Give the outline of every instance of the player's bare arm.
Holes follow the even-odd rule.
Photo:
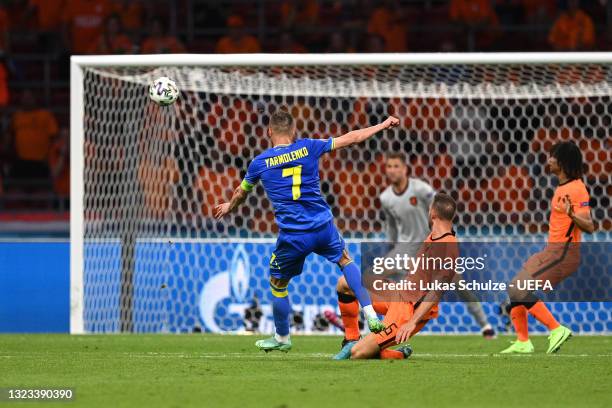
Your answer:
[[[434,306],[439,302],[443,294],[443,291],[432,290],[426,293],[419,305],[415,310],[410,320],[399,328],[398,332],[396,335],[396,343],[400,344],[410,339],[413,334],[418,323],[422,321],[429,313]],[[444,279],[442,280],[449,281]]]
[[[215,218],[219,219],[232,212],[245,201],[249,191],[244,190],[240,185],[234,191],[231,200],[227,202],[220,204],[215,207]]]
[[[393,128],[399,126],[399,119],[391,116],[384,121],[376,125],[362,129],[354,130],[334,139],[334,149],[338,149],[360,143],[366,140],[382,130]]]
[[[430,311],[437,303],[432,301],[422,301],[419,305],[415,311],[411,319],[406,323],[400,327],[396,336],[396,341],[398,344],[409,340],[417,325]]]
[[[581,230],[588,233],[593,233],[595,230],[595,226],[590,213],[588,210],[577,213],[574,211],[574,207],[568,194],[563,199],[566,214],[570,217],[577,227]]]

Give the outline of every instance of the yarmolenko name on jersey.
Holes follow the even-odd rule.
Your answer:
[[[309,153],[307,147],[302,147],[301,149],[295,150],[288,153],[284,153],[284,154],[267,158],[265,160],[266,167],[270,167],[289,162],[308,156]]]

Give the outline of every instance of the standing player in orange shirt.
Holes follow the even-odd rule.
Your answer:
[[[410,356],[412,349],[407,345],[396,350],[388,349],[405,341],[417,333],[426,325],[428,321],[438,316],[438,302],[442,293],[438,291],[432,291],[426,292],[417,290],[387,293],[388,301],[373,301],[373,307],[377,313],[385,315],[383,323],[386,329],[376,334],[371,333],[360,340],[346,342],[342,349],[334,358],[335,360],[352,359],[404,359]],[[443,193],[439,193],[434,196],[429,212],[429,220],[431,228],[431,232],[424,242],[417,257],[446,259],[450,258],[454,259],[459,256],[458,243],[454,233],[452,221],[455,215],[456,204],[453,198]],[[451,282],[454,276],[454,271],[434,271],[421,268],[407,280],[414,282],[432,282],[433,280]],[[358,320],[358,304],[357,309],[349,320],[343,312],[343,321],[346,329],[359,333]],[[354,299],[354,295],[345,283],[339,282],[338,287],[339,294],[348,299]],[[348,303],[340,306],[352,306]]]
[[[582,231],[592,233],[595,229],[590,213],[589,201],[590,197],[581,178],[583,174],[583,162],[581,150],[571,141],[557,143],[552,147],[548,165],[549,171],[558,178],[559,184],[551,201],[548,244],[544,250],[530,257],[513,281],[515,283],[520,280],[533,279],[548,281],[554,286],[576,271],[580,263],[580,254],[579,247]],[[509,293],[511,302],[507,308],[518,337],[514,343],[500,353],[531,353],[535,350],[528,336],[528,312],[550,330],[548,353],[553,353],[559,350],[562,344],[570,338],[572,334],[568,328],[559,324],[543,302],[530,292],[511,290]]]

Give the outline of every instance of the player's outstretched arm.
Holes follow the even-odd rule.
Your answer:
[[[399,119],[392,116],[390,116],[383,122],[373,126],[361,129],[351,131],[333,140],[334,144],[334,150],[363,142],[377,133],[383,130],[396,127],[399,125]]]
[[[244,190],[240,185],[234,191],[231,200],[228,202],[223,203],[216,206],[215,209],[214,215],[216,219],[219,219],[233,211],[245,201],[249,191]]]

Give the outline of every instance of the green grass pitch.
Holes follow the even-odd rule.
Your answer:
[[[72,402],[16,403],[20,406],[127,407],[413,407],[607,407],[612,407],[612,337],[574,337],[555,355],[545,355],[546,337],[533,337],[537,353],[527,356],[503,356],[494,354],[506,346],[509,337],[488,341],[475,336],[418,336],[410,341],[416,351],[407,361],[331,361],[330,356],[338,349],[340,338],[327,336],[293,336],[294,349],[287,354],[258,352],[252,345],[260,336],[205,335],[0,335],[0,387],[73,387],[77,398]],[[0,406],[14,405],[0,402]]]

